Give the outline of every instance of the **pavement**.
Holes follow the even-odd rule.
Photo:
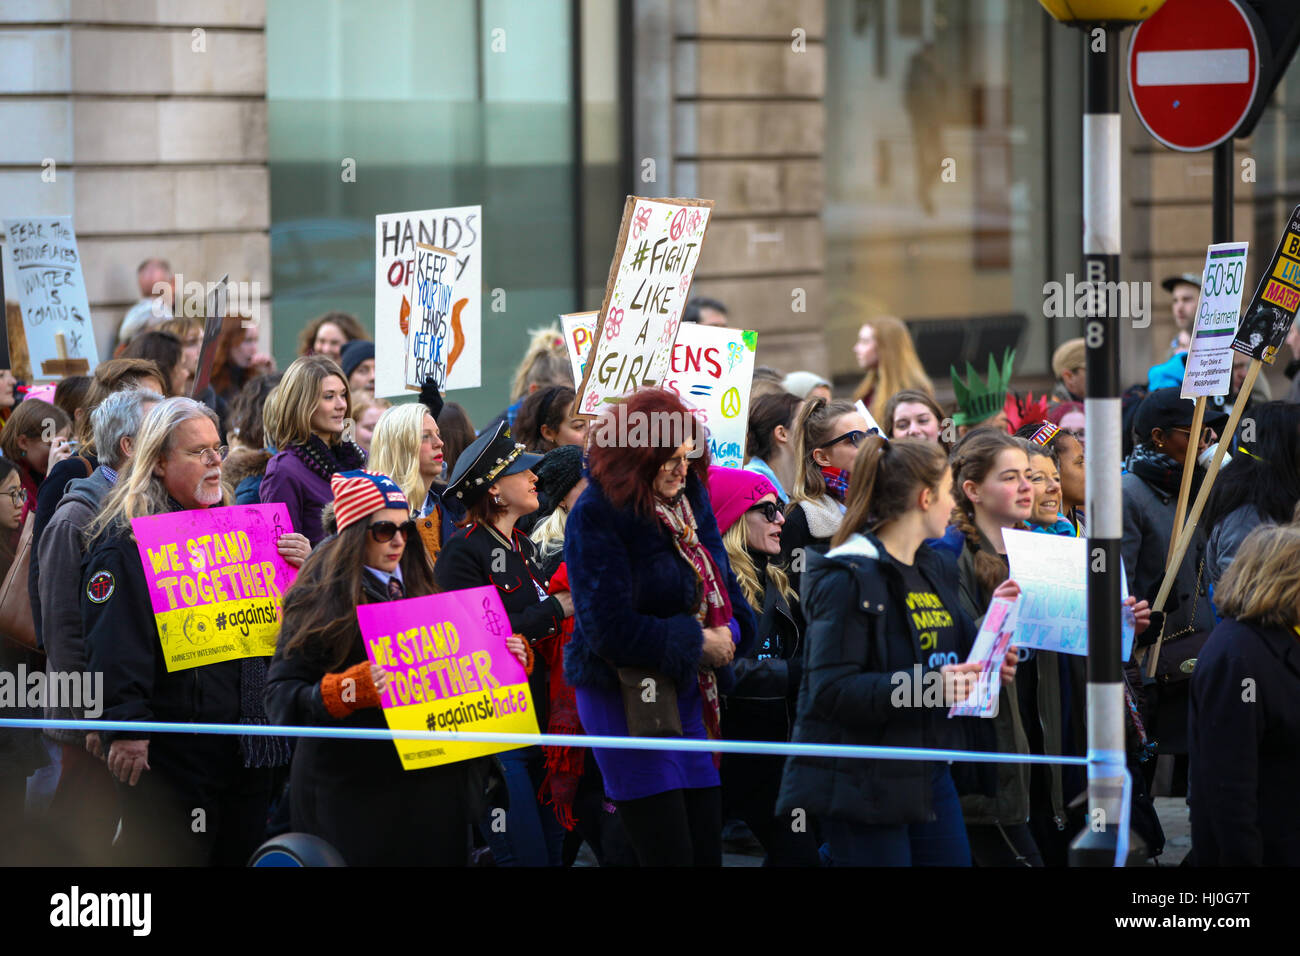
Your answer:
[[[1157,797],[1154,802],[1166,839],[1165,849],[1158,859],[1147,865],[1166,867],[1178,866],[1190,850],[1191,841],[1188,809],[1184,797]],[[762,865],[763,855],[761,848],[743,827],[738,830],[728,826],[724,834],[723,867],[758,867]],[[575,865],[580,866],[597,866],[596,861],[588,846],[584,844]]]

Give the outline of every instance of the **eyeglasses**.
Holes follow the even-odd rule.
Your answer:
[[[867,432],[860,430],[854,430],[843,434],[825,443],[818,447],[825,449],[841,442],[848,442],[852,447],[857,448],[866,436]]]
[[[783,522],[783,512],[780,506],[776,502],[766,501],[747,509],[747,512],[760,512],[764,520],[770,523],[777,523],[778,519]]]
[[[689,466],[689,458],[686,456],[676,456],[669,459],[662,464],[661,470],[666,473],[674,473],[684,466]]]
[[[417,526],[415,520],[408,520],[399,525],[392,521],[383,520],[370,524],[368,530],[371,537],[378,543],[386,543],[392,540],[396,534],[402,533],[404,541],[408,541],[416,532]]]
[[[27,492],[22,487],[3,493],[11,498],[16,508],[21,506],[27,501]]]
[[[228,446],[223,445],[216,448],[204,448],[199,451],[195,451],[183,450],[186,455],[198,458],[203,465],[209,465],[219,464],[225,460],[229,451]]]
[[[1207,442],[1212,442],[1215,436],[1213,429],[1209,426],[1205,426],[1201,432],[1201,439]],[[1178,426],[1172,426],[1170,430],[1175,431],[1179,431],[1187,434],[1189,439],[1192,433],[1190,427]]]

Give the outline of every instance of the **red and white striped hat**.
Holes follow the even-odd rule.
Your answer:
[[[345,528],[379,510],[393,508],[409,511],[408,500],[400,487],[388,476],[359,470],[334,473],[331,479],[331,489],[334,501],[334,511],[338,531],[342,532]]]

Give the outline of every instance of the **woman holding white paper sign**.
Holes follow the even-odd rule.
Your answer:
[[[1008,577],[1009,568],[1003,530],[1025,529],[1034,509],[1028,443],[997,430],[982,427],[966,434],[952,451],[953,498],[957,501],[950,520],[966,540],[958,562],[962,607],[973,619],[981,620],[1000,583]],[[965,795],[962,802],[973,857],[980,866],[1043,866],[1043,860],[1028,824],[1030,809],[1030,774],[1027,764],[998,764],[996,793],[992,795],[973,793]],[[999,752],[1030,753],[1015,685],[1003,689],[994,721]]]
[[[934,443],[913,439],[891,441],[876,435],[866,437],[854,459],[844,521],[827,554],[809,556],[802,605],[808,623],[794,742],[989,750],[993,737],[987,722],[977,718],[947,718],[947,707],[967,698],[983,666],[967,661],[977,631],[963,610],[951,566],[924,542],[942,535],[950,510],[952,481],[943,451]],[[954,777],[947,763],[858,760],[799,756],[788,759],[776,809],[787,819],[799,809],[822,824],[833,865],[971,865],[971,855]],[[1012,682],[1016,656],[1010,651],[999,668],[1003,683]],[[978,768],[959,764],[960,776],[992,783]],[[1019,594],[1014,582],[1004,582],[996,596],[1012,598]]]
[[[356,614],[356,606],[436,593],[432,572],[420,548],[406,545],[416,533],[405,494],[388,476],[350,470],[332,476],[334,536],[316,549],[284,597],[283,623],[266,683],[266,708],[274,724],[384,729],[386,724],[380,704],[387,682],[386,671],[368,660]],[[481,788],[491,763],[489,757],[406,771],[392,742],[303,737],[298,740],[292,762],[290,790],[293,830],[314,834],[330,843],[351,866],[382,865],[461,866],[467,864],[470,823],[485,810]],[[522,642],[515,638],[510,649],[523,661]]]

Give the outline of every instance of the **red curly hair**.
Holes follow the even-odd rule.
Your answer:
[[[588,455],[588,473],[612,504],[621,509],[629,505],[644,516],[654,513],[654,481],[659,470],[687,439],[692,440],[699,457],[689,459],[688,474],[693,472],[701,483],[707,484],[710,457],[706,429],[674,393],[658,388],[641,388],[614,407],[612,412],[593,423]]]

